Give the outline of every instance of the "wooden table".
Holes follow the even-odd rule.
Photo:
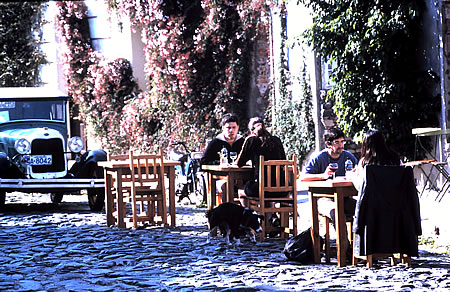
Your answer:
[[[434,160],[439,161],[443,158],[443,154],[439,154],[438,148],[442,150],[442,141],[440,138],[441,136],[450,134],[450,129],[430,128],[416,128],[412,130],[412,134],[416,136],[415,143],[414,161],[417,150],[417,146],[421,147],[428,155],[430,157]],[[421,142],[420,137],[435,137],[435,153],[432,153],[430,149],[426,148]],[[438,158],[440,155],[441,159]]]
[[[121,178],[123,174],[130,172],[129,165],[129,160],[123,160],[121,161],[104,161],[98,162],[98,165],[104,168],[105,188],[105,208],[107,220],[107,225],[110,226],[115,224],[113,214],[113,208],[114,200],[113,196],[111,192],[113,181],[113,177]],[[168,179],[169,183],[169,214],[175,214],[175,166],[180,165],[180,161],[164,161],[165,170],[164,171]],[[171,226],[175,226],[176,224],[175,216],[170,216]],[[120,197],[121,193],[121,183],[117,181],[117,191]],[[120,228],[121,227],[125,227],[125,224],[119,220],[118,224]],[[124,218],[123,214],[119,214],[118,217],[120,218]]]
[[[215,200],[216,196],[216,181],[222,179],[226,180],[227,184],[227,189],[226,194],[222,194],[222,202],[233,202],[234,200],[235,186],[237,182],[240,187],[239,181],[244,182],[253,178],[254,173],[254,169],[252,167],[248,166],[239,167],[235,166],[206,165],[202,165],[202,171],[206,172],[207,176],[208,189],[207,190],[207,205],[208,209],[212,209],[216,204]]]
[[[346,223],[344,211],[344,197],[357,195],[357,191],[350,180],[344,180],[346,178],[338,177],[334,180],[314,181],[303,182],[308,187],[309,199],[311,204],[312,224],[311,232],[313,242],[314,254],[314,259],[315,263],[321,263],[320,252],[320,242],[317,200],[323,197],[332,198],[336,205],[335,209],[336,219],[336,223],[337,263],[340,268],[346,265],[346,252],[347,244],[345,228],[346,228]]]

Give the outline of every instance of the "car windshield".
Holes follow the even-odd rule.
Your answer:
[[[40,99],[36,100],[28,100],[20,101],[22,100],[8,101],[0,101],[0,124],[9,122],[14,121],[33,120],[37,120],[64,121],[65,117],[65,113],[64,100],[45,100]]]

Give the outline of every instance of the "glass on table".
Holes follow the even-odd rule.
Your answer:
[[[337,170],[338,170],[338,163],[330,163],[329,165],[329,169],[333,172],[332,177],[333,181],[335,179]]]
[[[230,158],[232,161],[231,165],[234,165],[232,166],[236,165],[237,153],[238,152],[230,152]]]

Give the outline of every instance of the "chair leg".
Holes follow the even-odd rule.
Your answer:
[[[135,230],[138,226],[137,225],[137,204],[134,196],[132,199],[132,225]]]
[[[390,257],[390,264],[391,266],[395,266],[397,263],[395,256],[394,255]]]
[[[406,265],[406,267],[409,267],[407,268],[411,267],[411,257],[408,255],[403,255],[402,262],[402,263]]]
[[[348,239],[350,243],[351,246],[353,246],[353,238],[352,225],[352,221],[348,221],[347,224],[347,231]]]
[[[266,223],[265,221],[267,220],[262,220],[261,227],[260,238],[260,242],[263,242],[265,238],[266,229],[265,227]]]
[[[155,223],[155,219],[156,213],[155,209],[156,209],[155,201],[151,201],[148,205],[148,206],[150,210],[150,216],[152,219],[152,224]]]
[[[367,255],[367,266],[368,268],[372,268],[373,264],[373,256],[371,255]]]
[[[358,259],[354,254],[353,252],[352,255],[352,265],[356,265],[358,261]],[[352,241],[353,251],[355,251],[355,242],[354,240]],[[352,236],[353,240],[355,237],[355,235],[352,231]]]

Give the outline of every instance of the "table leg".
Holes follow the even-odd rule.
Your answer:
[[[232,172],[228,174],[227,182],[226,201],[222,200],[222,202],[229,202],[234,203],[234,197],[235,187],[234,189],[235,183],[235,176],[233,172]]]
[[[105,182],[105,206],[106,220],[107,226],[111,226],[114,225],[113,208],[114,201],[112,197],[112,176],[105,168],[104,172]]]
[[[116,173],[117,177],[116,178],[116,184],[117,184],[116,188],[117,192],[117,201],[116,199],[117,205],[117,221],[118,227],[122,228],[126,228],[126,225],[124,221],[125,215],[126,210],[123,207],[124,202],[123,202],[122,181],[122,169],[119,168]]]
[[[175,216],[176,212],[175,205],[175,167],[170,165],[168,173],[169,181],[169,211],[171,222],[171,226],[175,227],[176,225],[176,220]]]
[[[427,185],[428,181],[430,184],[430,190],[437,189],[435,186],[436,179],[434,180],[432,179],[432,175],[433,165],[429,162],[425,163],[422,163],[418,165],[419,168],[424,175],[425,176],[424,183],[422,190],[420,193],[420,197],[422,197],[424,195]],[[430,164],[430,168],[428,173],[425,171],[423,167],[426,165],[424,164]],[[427,193],[427,197],[429,194],[430,193]]]
[[[346,265],[346,249],[347,245],[346,232],[346,224],[344,210],[344,200],[343,195],[339,194],[342,190],[340,188],[336,188],[334,195],[334,200],[336,203],[335,213],[336,223],[336,231],[337,237],[336,241],[337,245],[337,257],[338,267],[342,267]]]
[[[212,173],[208,172],[207,175],[208,186],[207,203],[207,207],[209,210],[213,208],[214,208],[216,201],[215,203],[216,197],[216,182]]]
[[[439,200],[437,201],[440,202],[441,202],[442,199],[445,195],[450,187],[450,181],[448,180],[446,180],[443,186],[441,191],[435,199],[436,200],[438,199],[439,195],[441,195]]]
[[[311,230],[311,235],[313,244],[314,262],[314,263],[318,264],[321,260],[320,255],[320,240],[319,229],[318,216],[317,199],[312,191],[309,191],[309,199],[311,206],[311,219],[312,223]]]

